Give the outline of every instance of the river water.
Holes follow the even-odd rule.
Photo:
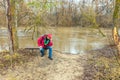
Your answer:
[[[71,27],[57,27],[59,28],[55,27],[50,28],[52,27],[48,28],[40,28],[39,31],[39,36],[46,33],[50,33],[53,34],[53,39],[52,39],[54,44],[53,46],[53,50],[57,50],[64,53],[69,53],[74,54],[85,53],[86,51],[100,49],[107,45],[109,45],[109,40],[108,36],[111,36],[111,29],[101,29],[102,31],[106,36],[107,37],[103,37],[99,32],[97,29],[87,28]],[[18,30],[19,46],[21,48],[33,47],[37,47],[37,38],[39,37],[37,37],[33,39],[32,40],[31,34],[32,36],[32,32],[31,30],[27,32],[24,32],[23,28],[19,28]],[[9,50],[8,43],[9,43],[7,35],[7,30],[3,28],[4,29],[0,29],[0,51],[5,50]]]

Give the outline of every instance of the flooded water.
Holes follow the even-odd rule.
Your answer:
[[[99,33],[97,29],[87,28],[71,27],[61,27],[57,28],[48,28],[50,29],[44,28],[40,28],[39,30],[39,34],[40,32],[39,36],[45,33],[52,33],[53,35],[53,44],[54,42],[53,50],[57,50],[64,53],[69,53],[74,54],[85,53],[86,51],[99,49],[104,47],[105,46],[109,44],[108,38],[107,36],[108,36],[112,35],[111,34],[111,30],[109,29],[101,29],[102,31],[106,36],[104,37]],[[31,34],[32,36],[32,31],[24,32],[22,28],[20,28],[19,30],[18,28],[19,43],[19,47],[22,48],[33,47],[37,47],[37,38],[36,38],[33,40],[32,41]],[[9,41],[8,43],[7,30],[5,29],[0,29],[0,50],[8,50],[8,45]]]

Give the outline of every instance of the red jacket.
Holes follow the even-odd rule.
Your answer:
[[[52,35],[50,34],[46,34],[48,35],[44,35],[38,38],[37,42],[38,44],[38,46],[43,46],[41,47],[46,48],[48,46],[52,46],[53,44],[52,40],[50,40],[50,42],[46,45],[44,45],[44,39],[47,37],[45,36],[49,36],[51,39]]]

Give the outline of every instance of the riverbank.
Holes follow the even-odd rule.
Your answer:
[[[113,54],[117,50],[115,49],[117,48],[108,46],[106,47],[98,50],[90,51],[85,54],[71,55],[73,54],[64,54],[54,51],[53,54],[53,59],[52,61],[47,58],[47,55],[43,57],[40,57],[38,52],[36,55],[36,53],[32,54],[24,51],[25,52],[19,53],[22,55],[25,53],[24,57],[23,61],[22,58],[21,56],[21,62],[22,61],[19,65],[17,64],[12,67],[10,67],[2,71],[1,71],[0,75],[0,79],[3,80],[104,80],[108,79],[115,80],[119,80],[120,72],[119,74],[120,70],[118,63],[117,63],[115,58]],[[20,57],[18,57],[19,58],[20,60]],[[19,63],[19,60],[18,61]]]
[[[101,49],[90,51],[88,56],[87,59],[87,60],[84,67],[85,68],[84,73],[84,79],[82,80],[120,80],[120,56],[116,47],[117,46],[107,46]]]
[[[40,56],[36,56],[36,55],[30,57],[30,59],[25,63],[17,66],[17,65],[12,68],[8,68],[8,69],[3,71],[1,75],[0,73],[0,79],[3,80],[76,80],[76,76],[84,75],[83,74],[83,63],[81,62],[84,62],[84,58],[83,56],[85,55],[78,55],[62,54],[54,51],[53,54],[54,54],[53,57],[54,61],[53,59],[52,61],[47,58],[47,54],[46,56],[41,58]]]

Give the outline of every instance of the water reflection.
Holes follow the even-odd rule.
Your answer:
[[[52,33],[53,35],[53,40],[54,44],[53,49],[56,50],[60,51],[64,53],[69,53],[73,54],[84,53],[89,50],[93,50],[103,48],[104,46],[109,44],[107,40],[107,37],[103,37],[98,31],[99,30],[87,28],[71,28],[73,27],[69,28],[65,27],[66,28],[61,27],[59,28],[55,28],[45,29],[41,29],[46,31],[40,31],[41,34],[48,33]],[[32,31],[27,32],[29,33],[24,32],[21,28],[19,31],[18,29],[19,42],[19,46],[20,48],[33,47],[37,47],[37,37],[36,40],[32,40],[31,35],[32,35]],[[0,50],[7,49],[8,51],[8,41],[7,36],[4,36],[7,34],[6,30],[0,30]],[[111,30],[105,29],[103,29],[104,34],[109,35],[111,34]]]

